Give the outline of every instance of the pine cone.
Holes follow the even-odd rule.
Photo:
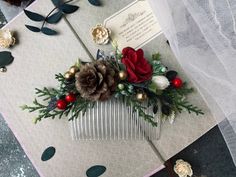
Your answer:
[[[103,101],[109,99],[115,90],[117,85],[117,82],[118,78],[116,70],[106,61],[102,60],[99,60],[92,63],[88,63],[84,65],[81,67],[79,72],[75,74],[76,80],[76,87],[79,92],[83,98],[93,101],[98,101],[96,100]]]

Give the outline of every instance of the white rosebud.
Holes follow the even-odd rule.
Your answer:
[[[109,42],[109,38],[111,33],[111,31],[102,25],[101,24],[97,24],[99,25],[96,25],[96,27],[92,28],[91,32],[93,39],[93,41],[97,44],[101,45],[103,44],[107,44]]]
[[[155,83],[155,85],[156,85],[158,90],[163,90],[167,88],[170,84],[168,80],[165,76],[154,76],[152,79],[153,83]]]
[[[14,38],[12,33],[8,30],[1,30],[0,28],[0,47],[3,48],[9,48],[9,47],[14,45],[15,43],[15,38]]]
[[[177,160],[175,165],[174,168],[175,173],[178,174],[179,177],[190,177],[194,174],[193,173],[191,166],[188,162],[186,162],[181,159],[179,160]]]

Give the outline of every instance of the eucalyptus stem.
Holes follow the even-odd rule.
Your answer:
[[[58,9],[58,7],[54,7],[56,8],[53,8],[45,18],[41,27],[41,30],[43,28],[45,24],[48,17],[57,9]]]
[[[57,5],[55,8],[53,8],[45,18],[45,20],[44,20],[42,25],[41,28],[41,30],[44,26],[48,17],[56,10],[58,9]],[[69,3],[75,0],[69,0],[63,3],[62,4],[62,5],[65,4]]]

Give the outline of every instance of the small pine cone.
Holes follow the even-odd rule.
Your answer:
[[[117,83],[118,78],[116,70],[106,61],[102,60],[99,60],[92,63],[88,63],[84,65],[81,67],[79,72],[75,74],[76,80],[76,87],[79,92],[83,98],[93,101],[104,101],[110,98],[116,89]]]

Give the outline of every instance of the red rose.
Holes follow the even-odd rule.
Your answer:
[[[128,81],[132,83],[140,83],[151,79],[153,71],[152,72],[152,67],[144,57],[144,53],[142,49],[138,49],[136,52],[133,48],[129,47],[126,47],[128,48],[124,48],[122,52],[123,56],[121,60],[121,61],[126,67],[127,72],[128,76]]]

